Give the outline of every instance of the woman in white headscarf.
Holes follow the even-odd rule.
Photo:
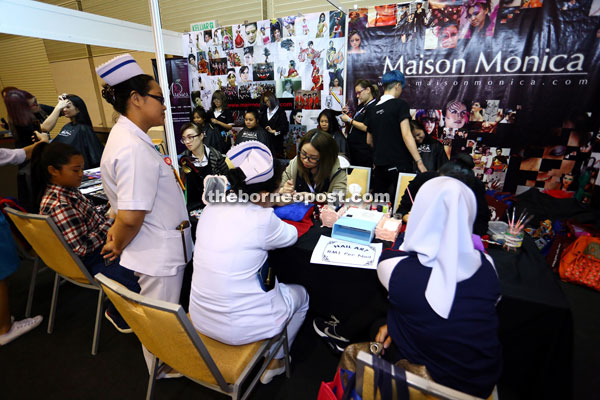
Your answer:
[[[465,184],[451,177],[437,177],[425,183],[416,196],[403,243],[398,250],[384,252],[378,266],[379,279],[389,292],[389,304],[387,324],[380,328],[376,338],[387,350],[386,358],[393,362],[404,359],[414,364],[424,365],[434,381],[478,397],[488,398],[501,373],[501,351],[498,335],[498,320],[495,307],[500,295],[498,278],[491,258],[475,249],[472,240],[472,228],[477,208],[474,194]]]
[[[204,199],[208,203],[198,220],[194,253],[194,267],[189,306],[191,320],[198,331],[218,341],[232,345],[241,345],[270,338],[281,332],[286,323],[290,348],[304,320],[309,304],[309,295],[301,285],[279,283],[275,280],[273,287],[266,287],[262,275],[268,271],[268,251],[293,245],[297,241],[298,233],[295,227],[284,222],[276,216],[267,195],[275,191],[279,185],[280,175],[275,169],[273,157],[267,146],[257,141],[246,141],[231,148],[227,154],[234,167],[227,174],[227,181],[236,195],[241,194],[235,203],[226,204],[210,194],[225,193],[226,182],[223,177],[208,177],[205,181]],[[285,371],[284,350],[282,345],[259,380],[265,384]]]

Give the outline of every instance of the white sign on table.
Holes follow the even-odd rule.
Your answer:
[[[382,243],[373,243],[366,245],[345,241],[335,239],[322,235],[314,249],[311,258],[311,263],[370,269],[376,269],[383,247]]]

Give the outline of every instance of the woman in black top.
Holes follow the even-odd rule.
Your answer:
[[[70,118],[70,122],[63,126],[59,134],[53,140],[53,142],[58,142],[67,144],[80,151],[84,159],[84,169],[95,168],[99,166],[104,147],[99,140],[93,130],[92,124],[84,101],[79,97],[75,95],[65,95],[68,101],[67,106],[63,108],[62,113],[65,117]]]
[[[224,137],[223,132],[228,132],[232,130],[234,122],[233,113],[227,108],[226,97],[222,90],[218,90],[213,93],[211,102],[210,117],[211,117],[210,122],[221,131],[221,133]],[[231,143],[227,143],[226,148],[229,149]]]
[[[289,125],[285,111],[279,108],[279,102],[273,93],[267,90],[261,97],[261,108],[263,111],[260,116],[259,122],[261,127],[267,131],[271,136],[271,149],[275,158],[285,158],[284,153],[284,140],[288,133],[289,129]]]
[[[373,168],[373,148],[367,144],[366,140],[367,134],[367,129],[366,125],[362,123],[364,120],[368,109],[375,104],[378,97],[378,91],[375,85],[367,80],[362,79],[355,82],[355,91],[358,101],[358,108],[353,118],[348,115],[349,110],[347,106],[343,108],[341,117],[342,121],[348,124],[350,128],[347,137],[349,155],[353,165]]]
[[[208,146],[213,147],[219,151],[224,152],[227,144],[225,136],[221,135],[220,130],[213,124],[209,122],[209,114],[201,107],[196,107],[193,111],[191,121],[197,125],[201,133],[204,133],[204,138],[203,143]]]
[[[179,155],[179,162],[182,167],[185,179],[186,195],[187,207],[188,211],[204,207],[202,200],[202,196],[204,189],[204,178],[208,175],[212,175],[225,174],[229,169],[225,161],[225,156],[213,147],[204,143],[206,136],[195,123],[187,123],[181,127],[181,142],[186,146],[186,150]]]
[[[338,147],[339,154],[343,155],[349,159],[349,153],[346,138],[342,133],[339,124],[335,115],[334,111],[330,109],[324,109],[318,116],[318,126],[319,130],[329,133],[334,139]]]
[[[421,158],[428,171],[436,171],[444,164],[449,161],[442,143],[426,134],[424,125],[420,121],[414,120],[410,121],[411,130]],[[415,174],[419,172],[416,164],[415,165],[414,170]]]

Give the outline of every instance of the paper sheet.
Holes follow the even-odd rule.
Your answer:
[[[345,241],[335,239],[322,235],[314,249],[311,258],[311,263],[333,265],[347,267],[371,269],[376,269],[383,247],[382,243],[373,243],[366,245]]]

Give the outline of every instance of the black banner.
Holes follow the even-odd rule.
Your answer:
[[[585,161],[600,151],[600,140],[597,136],[600,107],[600,13],[598,1],[588,0],[576,1],[451,0],[409,3],[351,11],[349,16],[347,80],[349,95],[354,93],[353,82],[362,78],[378,83],[385,72],[395,69],[404,72],[406,83],[401,97],[409,103],[415,118],[435,122],[435,127],[429,132],[443,142],[449,151],[470,151],[477,163],[480,176],[488,180],[490,188],[514,191],[519,186],[534,186],[550,190],[559,189],[563,175],[575,175],[575,181],[585,169]]]

